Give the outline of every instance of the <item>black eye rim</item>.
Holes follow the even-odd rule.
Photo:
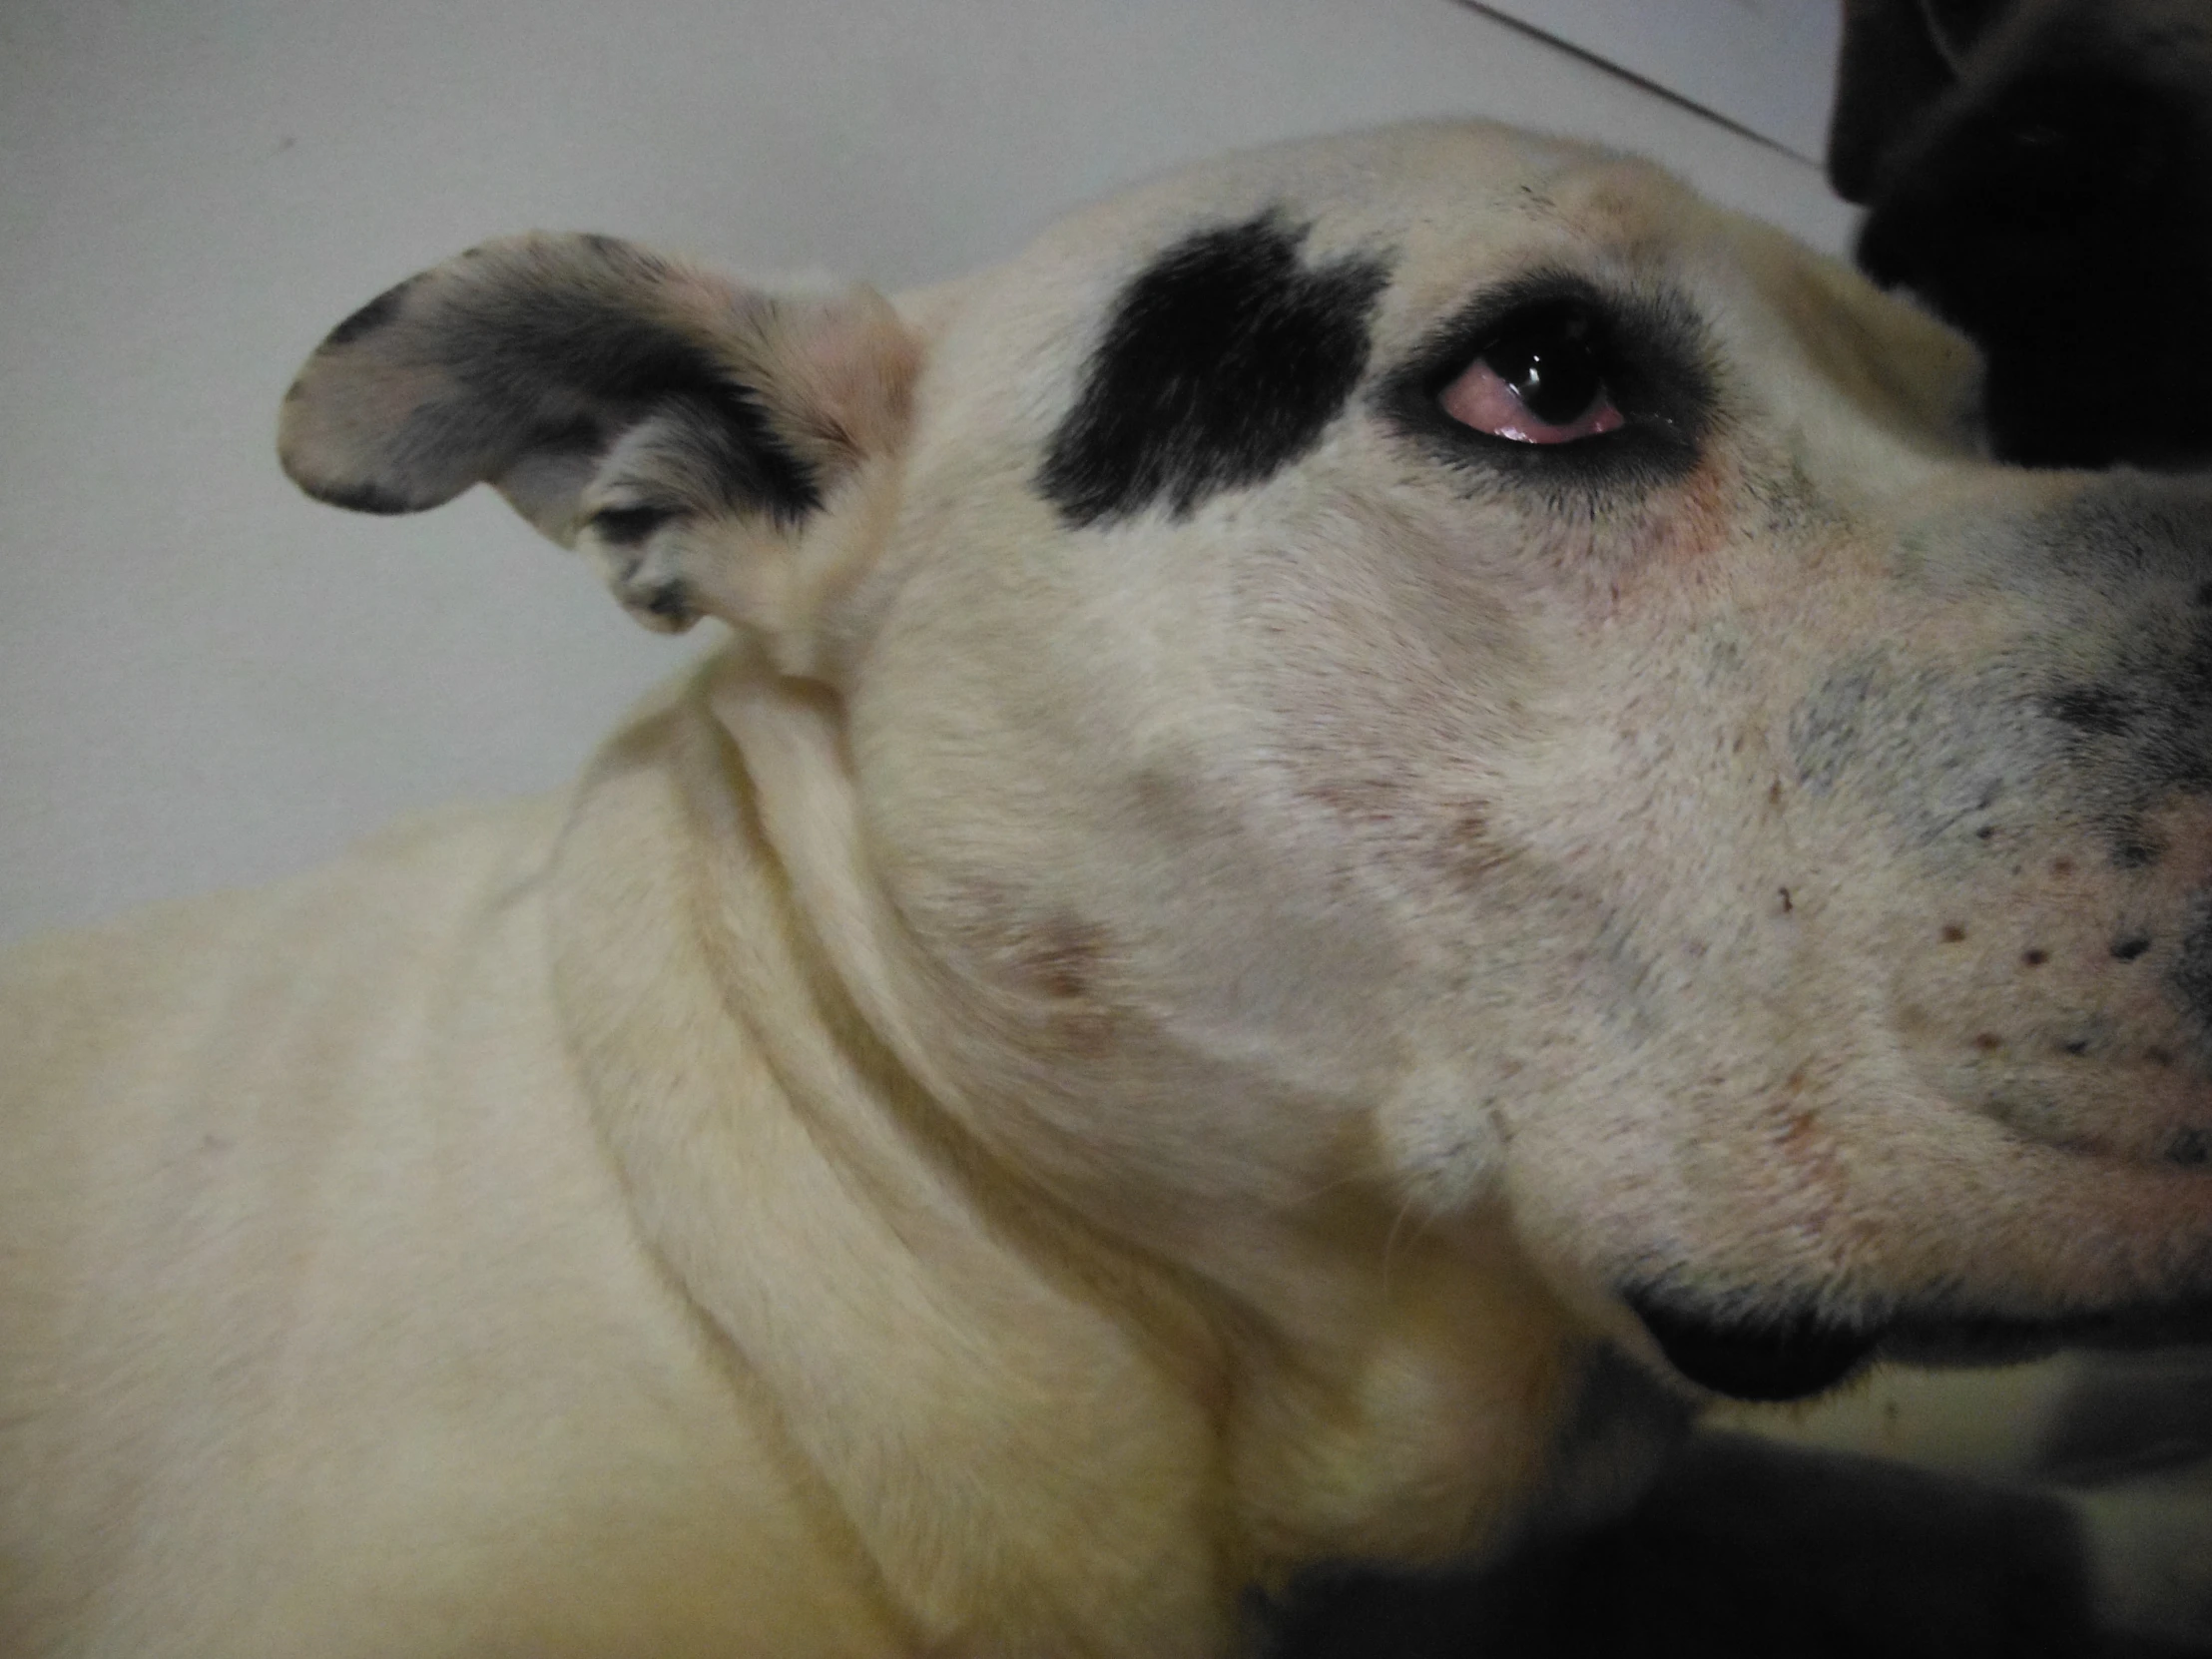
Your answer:
[[[1718,422],[1716,354],[1704,323],[1686,297],[1664,286],[1634,289],[1607,287],[1578,273],[1541,269],[1484,290],[1437,326],[1379,382],[1374,401],[1377,413],[1432,457],[1457,470],[1506,479],[1525,478],[1545,484],[1647,485],[1682,476],[1692,469]],[[1498,341],[1546,310],[1567,310],[1586,318],[1604,386],[1625,419],[1620,428],[1555,444],[1536,444],[1479,431],[1445,413],[1439,400],[1444,389]]]

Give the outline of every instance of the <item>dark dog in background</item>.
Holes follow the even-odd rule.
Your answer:
[[[1885,286],[1908,286],[1981,345],[1987,356],[1986,419],[1997,456],[2040,466],[2188,466],[2212,456],[2212,0],[1845,0],[1845,39],[1827,167],[1838,194],[1870,209],[1857,251],[1863,268]]]

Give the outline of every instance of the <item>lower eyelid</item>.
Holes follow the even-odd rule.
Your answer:
[[[1547,422],[1534,415],[1488,363],[1477,358],[1438,394],[1438,405],[1447,416],[1476,431],[1514,441],[1533,444],[1565,443],[1617,429],[1626,422],[1604,387],[1590,410],[1573,422],[1562,424]]]

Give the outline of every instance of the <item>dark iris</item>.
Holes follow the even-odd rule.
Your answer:
[[[1480,356],[1538,420],[1565,426],[1587,412],[1605,387],[1592,318],[1579,304],[1556,304],[1530,308],[1513,316]]]

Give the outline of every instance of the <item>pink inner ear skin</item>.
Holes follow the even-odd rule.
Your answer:
[[[1620,428],[1625,419],[1601,385],[1588,407],[1571,422],[1557,424],[1538,418],[1487,361],[1478,359],[1447,386],[1439,398],[1441,408],[1453,418],[1477,430],[1509,440],[1533,444],[1565,443]]]

